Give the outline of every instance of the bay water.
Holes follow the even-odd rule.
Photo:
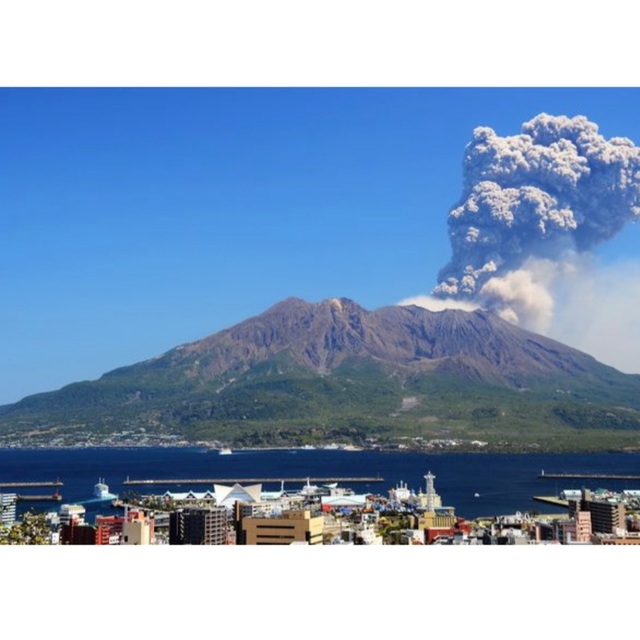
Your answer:
[[[109,486],[110,492],[121,496],[128,491],[159,494],[167,490],[179,491],[212,489],[210,485],[194,484],[186,485],[166,484],[126,486],[125,479],[186,479],[203,478],[224,479],[275,478],[285,480],[284,488],[294,491],[302,488],[301,478],[374,477],[380,480],[341,482],[338,486],[348,486],[358,493],[373,493],[387,496],[390,489],[402,483],[417,492],[425,487],[424,475],[431,471],[435,476],[435,488],[445,506],[454,506],[458,515],[468,518],[524,512],[553,513],[562,510],[533,500],[533,496],[556,495],[563,489],[602,488],[616,490],[640,488],[640,480],[553,480],[539,477],[541,473],[576,473],[640,475],[640,455],[635,453],[563,454],[465,454],[461,453],[427,454],[399,452],[289,449],[285,450],[243,450],[220,456],[217,451],[194,447],[176,448],[136,448],[0,449],[0,482],[61,481],[62,503],[83,504],[87,511],[87,522],[93,522],[96,514],[108,515],[115,512],[108,501],[98,501],[93,496],[93,487],[101,477]],[[41,510],[59,510],[59,503],[26,501],[19,504],[18,514],[30,508]],[[47,486],[3,490],[25,494],[51,494],[56,490]],[[280,483],[263,483],[263,490],[280,489]]]

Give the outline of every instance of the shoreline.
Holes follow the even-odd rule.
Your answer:
[[[304,446],[274,446],[270,447],[238,447],[233,449],[232,455],[238,452],[287,451],[303,451],[356,453],[371,452],[396,454],[447,455],[558,455],[572,454],[576,455],[607,454],[619,454],[640,455],[640,447],[636,449],[623,448],[619,449],[608,447],[600,449],[570,449],[554,450],[550,449],[522,450],[507,450],[503,447],[497,448],[486,447],[481,449],[453,447],[428,450],[375,447],[360,447],[353,449],[343,447],[327,448],[321,446],[310,449]],[[86,445],[36,445],[32,444],[4,446],[0,445],[0,452],[20,450],[32,451],[43,450],[96,450],[100,449],[111,450],[162,449],[187,449],[200,450],[214,454],[218,452],[221,447],[216,447],[193,443],[164,445],[160,444],[125,444],[119,445],[94,443]]]

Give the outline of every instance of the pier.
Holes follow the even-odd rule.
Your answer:
[[[171,484],[238,484],[275,483],[280,484],[285,482],[290,483],[297,483],[316,482],[324,484],[339,482],[357,483],[368,482],[381,482],[385,479],[379,476],[371,477],[310,477],[306,476],[301,478],[225,478],[187,479],[131,479],[127,478],[122,485],[153,485],[158,484],[162,485]]]
[[[15,482],[0,482],[0,489],[9,488],[34,487],[58,487],[63,486],[63,482],[58,480],[54,481],[37,481]]]
[[[555,506],[568,508],[568,501],[558,498],[554,496],[533,496],[532,499],[536,501]]]
[[[62,500],[62,496],[57,493],[53,494],[44,495],[26,494],[16,494],[16,501],[20,502],[23,501],[54,501],[58,502]]]
[[[629,480],[640,480],[640,475],[601,474],[585,472],[581,473],[547,473],[543,470],[538,477],[540,479],[596,479]]]

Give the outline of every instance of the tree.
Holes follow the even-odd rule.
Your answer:
[[[51,541],[50,528],[44,513],[38,513],[31,510],[24,514],[22,520],[13,524],[12,526],[0,526],[0,545],[50,545]]]

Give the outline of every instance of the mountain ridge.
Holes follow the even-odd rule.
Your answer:
[[[165,433],[179,433],[189,439],[225,437],[229,442],[268,444],[272,441],[322,439],[334,429],[343,429],[352,441],[362,442],[371,434],[408,435],[448,433],[509,435],[513,431],[530,440],[555,429],[566,430],[640,430],[640,376],[624,374],[571,347],[512,325],[490,311],[447,310],[435,312],[415,306],[389,306],[370,311],[347,298],[330,298],[314,304],[298,298],[286,298],[260,314],[204,338],[177,346],[154,358],[112,370],[94,381],[73,383],[57,391],[37,394],[0,408],[0,433],[9,430],[112,430],[132,426]]]
[[[501,370],[494,372],[494,378],[507,382],[516,380],[515,371],[532,374],[547,374],[557,370],[572,374],[583,372],[597,361],[591,356],[556,341],[511,325],[492,312],[480,310],[470,312],[459,310],[430,311],[417,306],[388,306],[369,312],[348,298],[330,298],[317,303],[309,303],[298,298],[288,298],[262,313],[202,339],[180,345],[155,358],[129,366],[187,365],[190,359],[195,361],[186,374],[190,376],[217,377],[241,363],[249,368],[262,360],[288,349],[302,366],[321,374],[331,372],[347,355],[371,356],[379,360],[409,367],[431,366],[439,361],[458,356],[482,359]]]

